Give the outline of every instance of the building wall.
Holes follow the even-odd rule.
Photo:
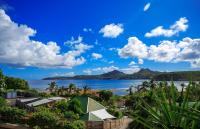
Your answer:
[[[130,122],[131,122],[133,121],[129,118],[122,118],[120,119],[113,120],[99,121],[87,121],[86,124],[87,129],[127,129]]]

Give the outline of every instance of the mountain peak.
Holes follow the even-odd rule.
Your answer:
[[[124,75],[126,74],[122,72],[117,70],[112,70],[114,71],[111,71],[100,75],[107,76],[113,75],[111,76],[116,75]]]

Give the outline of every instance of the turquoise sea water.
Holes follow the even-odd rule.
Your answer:
[[[142,84],[143,81],[146,81],[144,80],[57,80],[56,82],[59,87],[64,86],[66,87],[67,86],[71,83],[77,84],[75,85],[80,88],[81,88],[85,85],[88,85],[90,88],[95,89],[111,89],[115,91],[114,93],[118,95],[124,95],[128,93],[127,90],[130,86],[136,86]],[[43,90],[47,88],[49,83],[53,80],[29,80],[29,85],[33,88],[35,88]],[[180,83],[188,83],[186,82],[173,82],[176,84],[179,90]]]

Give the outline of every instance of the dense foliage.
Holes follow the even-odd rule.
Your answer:
[[[5,122],[16,123],[23,123],[23,118],[25,117],[26,113],[24,110],[12,107],[5,106],[0,108],[0,112],[1,120]]]
[[[58,123],[59,117],[55,114],[47,109],[43,109],[45,110],[39,110],[39,111],[34,113],[30,119],[28,120],[28,124],[32,127],[38,126],[39,127],[42,129],[56,129],[58,125]]]
[[[163,82],[159,83],[150,82],[148,85],[144,85],[144,86],[146,90],[140,91],[138,91],[131,96],[131,98],[135,101],[129,101],[130,112],[131,110],[132,112],[134,121],[133,122],[130,126],[134,129],[152,128],[155,129],[195,129],[200,128],[200,116],[199,105],[198,100],[199,102],[199,95],[196,94],[195,98],[198,98],[194,103],[193,101],[195,100],[193,95],[193,99],[190,99],[191,93],[191,92],[195,93],[196,92],[200,93],[198,89],[198,91],[196,91],[200,86],[195,83],[190,83],[184,92],[184,86],[182,86],[182,88],[181,92],[178,92],[174,84],[172,82],[169,86],[168,84]],[[154,87],[148,87],[152,85],[153,83]]]

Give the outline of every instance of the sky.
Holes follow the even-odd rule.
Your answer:
[[[99,74],[115,70],[119,70],[125,73],[130,74],[138,71],[142,68],[147,68],[158,71],[177,71],[200,70],[200,1],[198,0],[114,0],[41,0],[0,0],[0,67],[6,75],[10,76],[19,77],[26,79],[39,79],[51,76],[71,76],[83,74]]]

